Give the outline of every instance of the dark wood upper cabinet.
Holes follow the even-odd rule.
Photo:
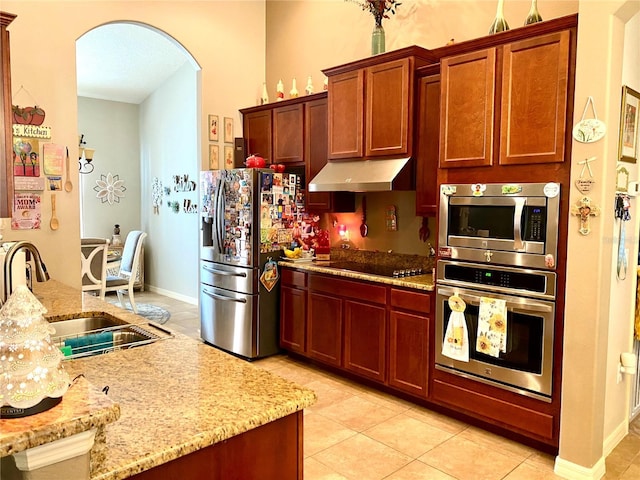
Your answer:
[[[365,110],[366,140],[365,153],[366,157],[396,155],[411,155],[410,141],[413,129],[413,100],[412,92],[413,58],[408,58],[366,68],[366,106]]]
[[[254,154],[261,156],[265,159],[267,164],[274,163],[272,160],[273,156],[272,149],[272,112],[270,109],[243,113],[243,125],[244,137],[246,140],[246,156]],[[243,165],[236,165],[240,169]]]
[[[503,51],[502,88],[500,138],[500,164],[504,165],[563,162],[565,157],[565,134],[567,119],[570,37],[569,31],[564,31],[504,45]]]
[[[273,127],[273,150],[272,163],[294,163],[303,162],[304,158],[304,104],[299,103],[295,104],[274,108],[272,113]]]
[[[493,149],[494,102],[496,77],[496,49],[492,48],[463,55],[441,59],[440,148],[440,168],[480,166],[492,165]]]
[[[431,73],[418,79],[418,114],[415,157],[416,161],[416,215],[432,216],[437,213],[438,192],[437,187],[437,172],[439,157],[440,105],[440,75],[436,73]]]
[[[465,54],[443,58],[441,64],[441,101],[440,168],[551,163],[563,162],[565,158],[566,133],[569,87],[570,31],[563,31],[525,39]]]
[[[427,50],[416,46],[412,46],[378,55],[344,65],[323,70],[328,78],[328,112],[329,160],[411,156],[413,147],[415,71],[417,67],[435,63],[438,59]]]
[[[363,157],[364,99],[364,70],[360,69],[328,77],[329,105],[328,113],[329,117],[328,131],[329,147],[329,159],[354,158]]]
[[[304,135],[305,133],[305,175],[308,182],[315,177],[322,168],[326,165],[327,159],[327,98],[320,99],[306,103]],[[332,204],[332,192],[307,192],[306,197],[306,205],[309,211],[330,211]]]
[[[17,16],[6,12],[0,12],[0,67],[2,79],[2,87],[0,91],[0,100],[3,110],[0,116],[0,153],[0,218],[10,218],[12,214],[13,194],[13,181],[12,162],[13,154],[12,107],[11,84],[10,53],[10,37],[7,27]]]

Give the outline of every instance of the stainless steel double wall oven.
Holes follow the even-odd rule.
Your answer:
[[[448,372],[546,401],[551,401],[553,377],[553,349],[556,312],[556,264],[560,195],[560,185],[556,183],[482,184],[441,185],[439,220],[439,233],[436,298],[436,368]],[[507,307],[507,332],[504,351],[495,356],[482,353],[476,346],[480,307],[482,299],[499,300]],[[461,298],[466,305],[464,313],[468,334],[469,361],[465,361],[445,356],[441,347],[452,311],[448,300],[454,296]]]

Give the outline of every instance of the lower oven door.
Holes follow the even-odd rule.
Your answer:
[[[555,303],[524,297],[496,294],[491,292],[441,285],[437,285],[436,322],[436,368],[550,402],[552,391],[554,321],[555,315]],[[487,299],[505,300],[507,312],[507,324],[505,344],[505,352],[500,352],[497,357],[480,352],[476,347],[478,332],[478,323],[481,301],[483,297]],[[443,344],[451,312],[448,299],[455,295],[459,297],[466,303],[464,313],[468,334],[469,362],[451,359],[443,354]]]

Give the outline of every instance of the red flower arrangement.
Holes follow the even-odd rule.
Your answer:
[[[367,11],[373,15],[377,26],[381,26],[383,18],[389,19],[389,14],[395,14],[395,9],[402,4],[395,0],[368,0],[364,1],[354,0],[344,0],[349,2],[358,4],[364,11]]]

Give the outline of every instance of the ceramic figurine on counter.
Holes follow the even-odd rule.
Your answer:
[[[276,101],[280,101],[284,100],[284,87],[281,79],[280,79],[277,84],[277,96]]]
[[[305,91],[306,95],[309,95],[314,93],[314,88],[312,82],[312,77],[310,76],[308,76],[307,84],[305,88]]]

